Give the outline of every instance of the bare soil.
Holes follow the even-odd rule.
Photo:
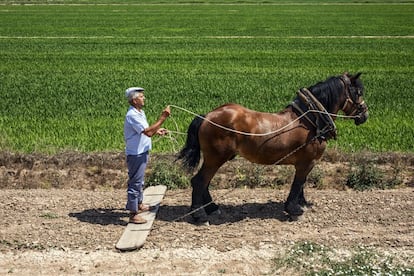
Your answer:
[[[410,155],[391,154],[378,156],[367,155],[388,172],[397,166],[403,182],[397,189],[358,192],[347,188],[343,184],[350,162],[356,162],[355,157],[345,159],[329,152],[316,168],[325,180],[323,186],[308,185],[305,191],[307,198],[314,205],[297,221],[290,221],[283,211],[283,204],[289,191],[289,185],[254,188],[228,186],[238,169],[253,166],[238,158],[223,168],[213,184],[212,193],[216,203],[220,205],[223,214],[211,217],[209,226],[194,225],[186,214],[189,210],[191,189],[168,190],[162,204],[152,230],[143,248],[133,252],[122,253],[113,248],[127,224],[127,212],[123,209],[126,198],[126,171],[123,154],[111,153],[83,154],[79,153],[64,153],[51,156],[2,153],[0,157],[0,274],[29,275],[62,275],[85,274],[124,275],[235,275],[284,274],[274,270],[273,258],[284,255],[293,244],[302,241],[309,241],[343,250],[359,246],[369,246],[394,257],[406,266],[414,267],[414,169],[414,158]],[[270,168],[263,172],[268,175],[275,173]]]

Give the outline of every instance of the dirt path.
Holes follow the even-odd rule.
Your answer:
[[[308,241],[344,250],[360,245],[371,246],[386,254],[391,254],[407,265],[414,267],[414,188],[360,192],[329,189],[321,190],[307,188],[308,199],[315,204],[299,221],[288,222],[283,212],[283,202],[287,195],[287,189],[233,189],[213,190],[212,194],[222,209],[223,215],[212,217],[210,226],[195,226],[185,219],[177,222],[172,221],[187,212],[190,199],[190,190],[180,190],[168,191],[147,242],[141,250],[127,253],[119,253],[113,248],[127,221],[127,214],[123,209],[126,191],[119,189],[109,189],[105,191],[95,191],[68,189],[0,189],[0,216],[2,220],[0,227],[0,274],[24,275],[101,274],[124,275],[210,275],[233,274],[252,275],[275,273],[272,259],[283,254],[292,244],[302,241]]]

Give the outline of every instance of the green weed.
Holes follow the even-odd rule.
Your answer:
[[[48,212],[50,213],[45,213],[40,215],[40,217],[50,219],[54,219],[59,218],[59,215],[54,213],[52,213]]]
[[[235,179],[233,180],[234,184],[233,186],[236,187],[240,187],[257,188],[265,186],[269,186],[269,185],[268,181],[264,178],[263,172],[264,170],[263,166],[252,164],[252,166],[244,167],[240,167],[236,169]]]
[[[325,262],[327,248],[314,242],[304,241],[293,245],[289,252],[280,258],[275,258],[274,262],[277,269],[284,268],[294,268],[307,271],[314,269],[314,266],[319,264]],[[316,263],[316,258],[318,260]],[[311,259],[312,261],[308,260]]]
[[[383,179],[383,174],[376,168],[374,164],[361,164],[360,167],[355,170],[352,170],[348,176],[346,184],[350,188],[361,191],[367,190],[375,188],[382,188],[383,184],[382,177]]]
[[[392,173],[388,175],[378,168],[378,166],[371,162],[365,162],[358,165],[356,169],[351,167],[347,180],[346,185],[351,188],[357,190],[361,191],[373,189],[389,189],[394,188],[402,183],[401,174],[401,167],[397,166],[393,166]]]
[[[347,275],[351,276],[358,275],[412,275],[414,272],[414,267],[406,267],[396,260],[397,256],[385,255],[372,248],[364,247],[360,247],[348,249],[341,249],[342,252],[313,242],[305,241],[294,244],[284,255],[274,259],[274,271],[277,274],[286,271],[294,270],[300,275],[324,276],[339,275]],[[343,251],[347,251],[345,255]]]
[[[317,167],[314,167],[307,177],[307,183],[311,185],[311,187],[314,187],[318,189],[323,189],[326,185],[324,182],[324,175],[323,170]]]
[[[0,240],[0,245],[6,246],[13,249],[22,250],[28,250],[26,249],[32,250],[36,250],[41,251],[45,250],[45,246],[37,242],[33,242],[29,243],[30,242],[25,243],[20,241],[15,240],[11,241],[4,240]]]
[[[155,161],[151,166],[151,170],[147,178],[147,183],[149,186],[160,185],[166,185],[170,189],[184,189],[190,187],[190,180],[188,176],[184,171],[179,165],[178,163],[173,162],[166,160],[161,160],[159,161]]]

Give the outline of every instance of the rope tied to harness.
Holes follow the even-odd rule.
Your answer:
[[[294,124],[294,123],[312,113],[317,114],[324,114],[329,116],[333,123],[332,117],[344,118],[353,119],[359,116],[352,116],[342,115],[330,113],[325,110],[313,109],[309,109],[301,114],[299,117],[292,121],[288,124],[276,130],[273,130],[269,132],[263,133],[253,133],[240,131],[223,126],[201,115],[179,106],[175,105],[171,105],[169,106],[180,110],[195,116],[201,119],[206,121],[215,126],[220,128],[237,134],[249,136],[256,136],[260,137],[275,134],[284,130]],[[171,131],[178,134],[182,134],[186,135],[186,133],[175,131]]]

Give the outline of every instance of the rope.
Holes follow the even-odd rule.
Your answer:
[[[183,135],[187,135],[187,133],[178,131],[168,130],[169,133],[173,133]]]
[[[216,123],[206,118],[187,109],[174,105],[170,105],[170,107],[173,107],[193,115],[197,117],[210,123],[215,126],[223,129],[228,131],[243,135],[250,136],[265,136],[277,133],[287,128],[311,112],[314,113],[321,113],[326,115],[327,114],[334,117],[345,118],[356,118],[359,116],[353,116],[341,115],[330,113],[326,111],[314,110],[309,110],[304,113],[294,120],[288,124],[284,126],[279,129],[265,133],[252,133],[240,131],[229,128],[226,127]],[[170,131],[172,132],[186,135],[188,133],[184,133],[176,131]]]

